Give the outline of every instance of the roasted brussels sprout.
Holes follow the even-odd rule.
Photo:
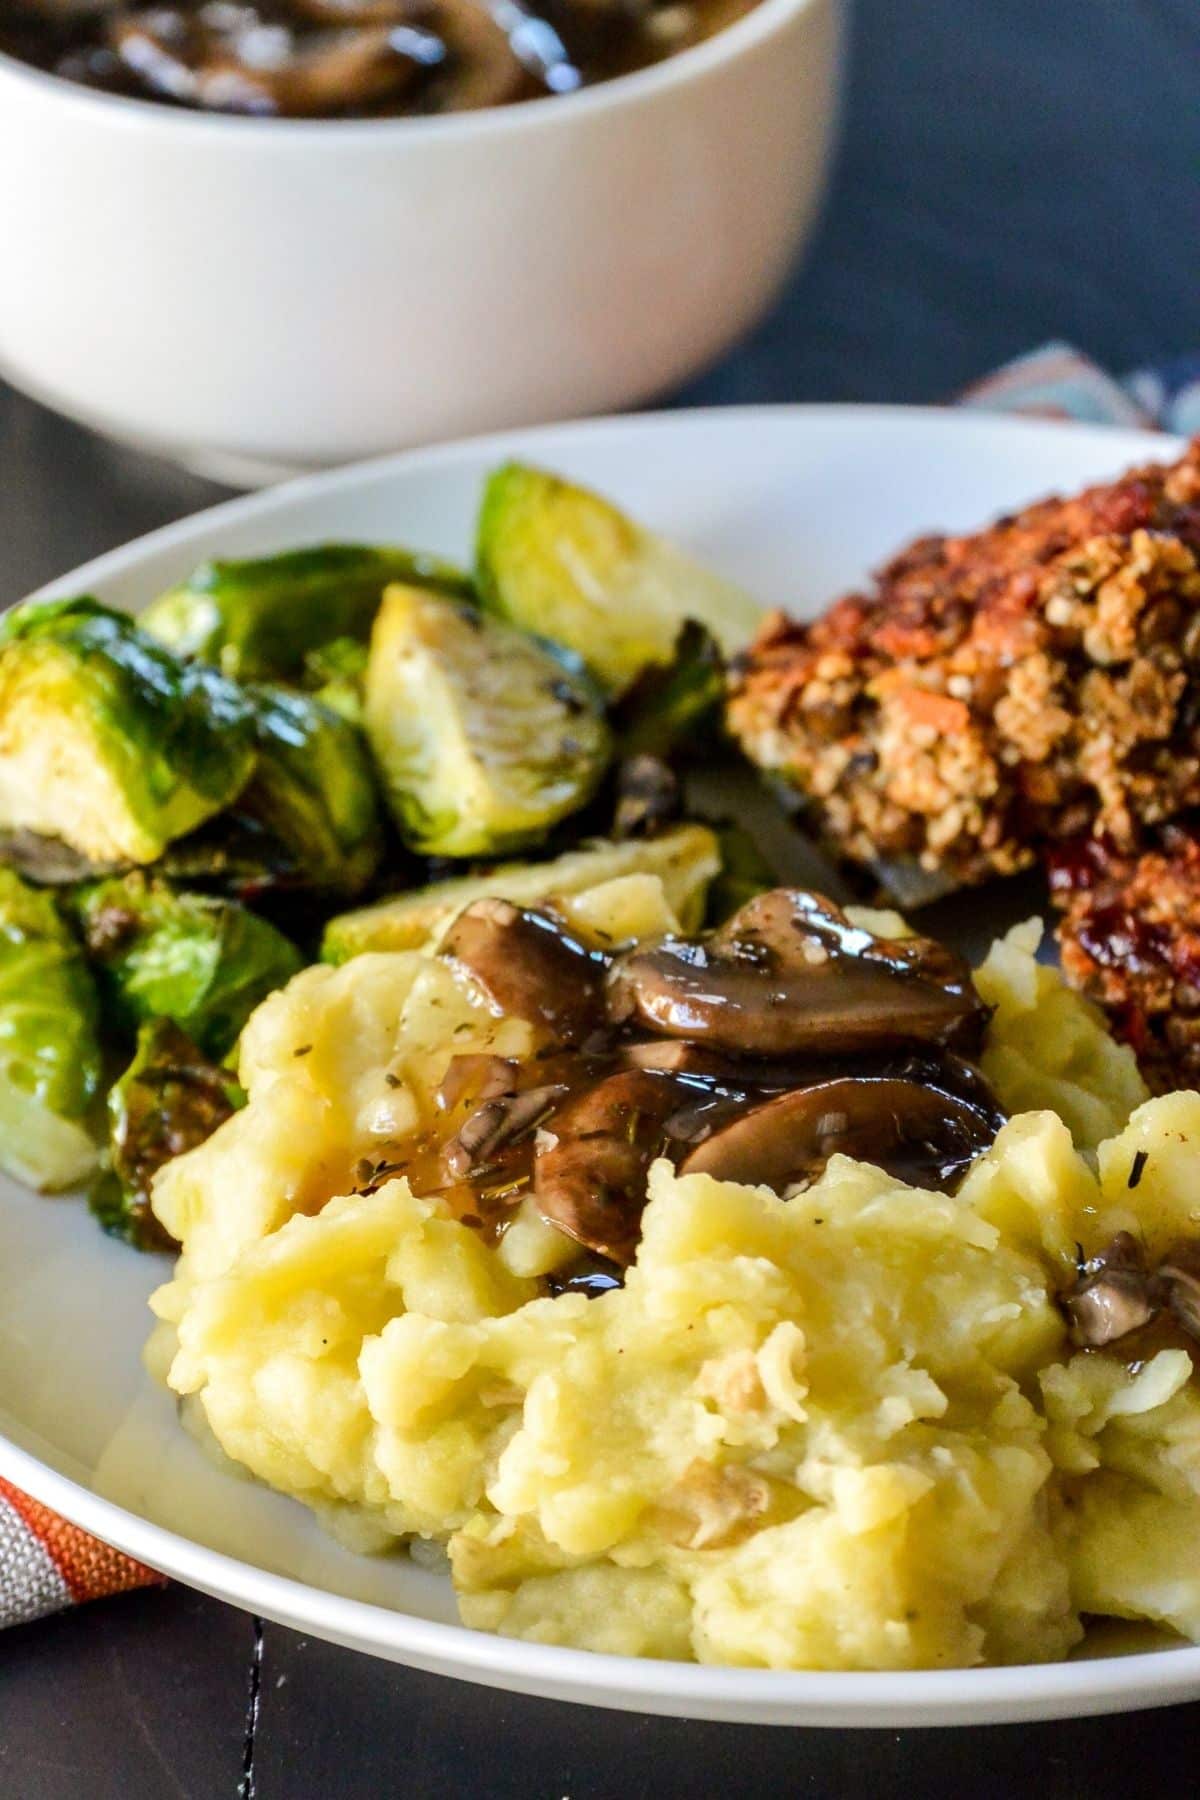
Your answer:
[[[254,763],[252,710],[240,690],[206,667],[185,665],[136,628],[132,620],[86,597],[77,600],[26,603],[0,621],[0,829],[59,840],[93,866],[143,864],[157,859],[170,841],[190,831],[229,803],[246,783]]]
[[[365,643],[350,637],[338,637],[310,652],[304,660],[303,684],[317,699],[354,725],[362,727],[364,714],[364,687],[368,653]]]
[[[93,984],[78,945],[49,894],[30,888],[10,869],[0,869],[0,1168],[30,1186],[51,1191],[69,1187],[86,1178],[96,1163],[96,1150],[84,1122],[101,1080],[101,1061],[97,1033],[97,1002]]]
[[[373,629],[366,681],[366,728],[392,812],[407,844],[427,854],[458,858],[494,855],[544,840],[553,825],[588,801],[608,764],[610,738],[588,684],[525,634],[480,614],[473,607],[397,584],[387,590]]]
[[[92,1187],[88,1203],[104,1229],[143,1250],[179,1248],[149,1206],[152,1177],[168,1161],[200,1144],[243,1104],[246,1096],[228,1070],[209,1061],[185,1033],[169,1020],[156,1019],[140,1026],[134,1059],[108,1095],[109,1140],[103,1164]]]
[[[118,1021],[128,1026],[157,1018],[170,1019],[210,1055],[221,1057],[232,1047],[250,1013],[266,995],[285,984],[303,963],[299,951],[274,926],[234,901],[174,890],[166,883],[137,872],[87,888],[78,896],[77,905],[84,942]]]
[[[482,604],[494,614],[577,652],[611,693],[623,692],[649,663],[670,663],[683,620],[690,617],[707,626],[727,654],[742,648],[754,634],[762,609],[741,589],[699,566],[673,545],[642,528],[605,499],[535,468],[512,462],[494,471],[486,486],[477,530],[477,580]]]
[[[686,823],[651,839],[619,843],[600,841],[547,862],[500,865],[473,875],[436,883],[336,917],[327,925],[322,946],[322,960],[338,964],[364,952],[411,949],[423,945],[474,899],[492,895],[529,908],[556,895],[570,896],[630,874],[647,873],[660,877],[668,903],[686,931],[696,930],[702,919],[706,889],[719,867],[716,837],[707,827]]]
[[[622,757],[648,756],[664,759],[696,747],[701,728],[715,712],[723,696],[725,680],[724,663],[719,646],[707,627],[689,618],[678,631],[670,662],[651,664],[641,672],[613,709],[611,722]]]
[[[365,742],[359,730],[313,696],[262,685],[248,689],[253,707],[258,757],[254,775],[239,800],[237,808],[289,854],[297,869],[297,880],[307,888],[355,894],[372,875],[381,853],[381,824],[374,776]]]
[[[218,665],[225,674],[243,679],[283,679],[299,677],[307,654],[334,637],[366,638],[385,586],[394,581],[409,582],[449,594],[470,595],[469,577],[436,558],[389,546],[326,544],[253,559],[203,563],[184,583],[159,597],[142,615],[143,628],[176,652]]]

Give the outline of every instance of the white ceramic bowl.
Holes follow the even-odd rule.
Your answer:
[[[251,481],[462,433],[627,406],[686,378],[747,329],[771,300],[815,217],[836,114],[842,0],[767,0],[713,39],[651,68],[577,94],[493,110],[418,120],[296,122],[207,116],[85,90],[0,56],[0,367],[15,385],[82,422],[213,473]]]
[[[145,1301],[166,1267],[102,1236],[76,1199],[40,1199],[0,1177],[0,1475],[111,1542],[180,1579],[305,1632],[420,1667],[526,1693],[657,1713],[774,1724],[903,1727],[1028,1720],[1155,1706],[1200,1697],[1200,1646],[1146,1649],[1144,1634],[1092,1633],[1083,1659],[1045,1666],[874,1673],[782,1671],[643,1661],[487,1636],[457,1625],[449,1582],[403,1557],[361,1558],[338,1546],[301,1505],[216,1467],[178,1423],[171,1400],[143,1371],[139,1353],[150,1323]],[[919,530],[962,530],[1046,492],[1110,478],[1132,463],[1180,454],[1180,443],[1143,433],[972,415],[879,408],[796,407],[715,410],[557,426],[387,459],[235,501],[151,535],[54,581],[47,594],[91,593],[134,611],[208,556],[248,556],[329,538],[409,542],[454,559],[467,551],[484,473],[508,455],[536,461],[600,488],[771,604],[809,616]],[[956,930],[972,933],[992,901],[974,894],[958,912]],[[1001,903],[1024,910],[1024,892]]]

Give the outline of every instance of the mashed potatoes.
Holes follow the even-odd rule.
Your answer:
[[[1150,1618],[1200,1638],[1200,1398],[1185,1351],[1165,1348],[1131,1371],[1114,1356],[1071,1352],[1054,1294],[1072,1278],[1078,1243],[1089,1253],[1130,1227],[1156,1249],[1200,1226],[1200,1095],[1147,1099],[1130,1056],[1109,1040],[1097,1015],[1034,960],[1039,931],[1027,925],[995,947],[977,982],[995,1011],[983,1064],[1013,1117],[954,1197],[913,1189],[871,1167],[839,1157],[796,1198],[653,1166],[639,1257],[624,1286],[592,1301],[571,1292],[545,1299],[537,1278],[574,1249],[532,1214],[522,1214],[496,1250],[401,1180],[351,1195],[357,1159],[421,1123],[450,1054],[481,1049],[518,1057],[534,1048],[529,1025],[495,1018],[463,975],[421,951],[378,955],[307,971],[254,1015],[241,1050],[249,1106],[157,1180],[155,1209],[184,1245],[174,1280],[155,1295],[154,1362],[228,1454],[265,1481],[305,1501],[349,1543],[381,1551],[415,1535],[446,1542],[465,1621],[523,1638],[624,1653],[774,1667],[892,1669],[1060,1658],[1081,1638],[1081,1611]],[[574,927],[635,940],[672,923],[659,885],[635,876],[575,901]]]

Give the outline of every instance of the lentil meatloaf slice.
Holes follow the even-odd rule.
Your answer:
[[[811,624],[773,615],[731,675],[728,726],[752,762],[796,787],[826,845],[839,857],[871,867],[907,902],[1026,867],[1048,843],[1094,831],[1122,852],[1133,851],[1140,831],[1200,802],[1200,439],[1173,465],[1149,465],[1071,498],[1043,500],[970,535],[922,537],[883,568],[868,591],[847,596]]]
[[[1154,846],[1125,857],[1103,838],[1087,837],[1055,848],[1049,860],[1050,892],[1061,913],[1058,932],[1063,968],[1072,984],[1107,1010],[1115,1032],[1132,1045],[1148,1084],[1157,1092],[1200,1086],[1200,817],[1166,825]]]

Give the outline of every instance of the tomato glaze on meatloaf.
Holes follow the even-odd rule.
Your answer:
[[[841,859],[873,868],[907,902],[1026,867],[1051,843],[1095,833],[1124,855],[1135,851],[1141,832],[1200,802],[1200,438],[1175,464],[1150,464],[1070,498],[1044,499],[975,533],[920,538],[883,568],[868,591],[847,595],[810,624],[774,614],[732,673],[727,713],[730,730],[755,765],[795,787],[824,843]]]
[[[1050,892],[1061,914],[1057,932],[1064,971],[1074,986],[1107,1010],[1114,1033],[1132,1045],[1148,1084],[1157,1092],[1200,1086],[1200,816],[1166,825],[1154,844],[1134,855],[1123,855],[1108,841],[1090,836],[1055,848],[1049,859]]]

